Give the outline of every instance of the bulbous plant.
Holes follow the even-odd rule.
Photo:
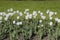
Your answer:
[[[10,23],[9,22],[11,21],[7,21],[7,22],[3,20],[3,22],[1,24],[1,30],[0,34],[1,40],[5,39],[5,38],[9,37],[9,27]]]
[[[60,35],[58,32],[60,32],[59,30],[60,28],[60,24],[59,26],[60,22],[60,19],[58,18],[54,18],[51,16],[55,15],[56,17],[57,12],[53,12],[49,10],[47,10],[47,14],[48,16],[47,18],[44,14],[43,16],[43,12],[40,11],[36,12],[38,11],[33,11],[33,13],[31,14],[29,13],[29,9],[25,9],[24,13],[20,12],[19,10],[15,11],[14,12],[12,8],[8,9],[8,11],[10,13],[6,14],[5,12],[0,13],[0,15],[1,15],[5,18],[2,20],[2,17],[0,17],[0,21],[1,19],[2,21],[3,22],[0,22],[1,27],[0,36],[0,40],[3,40],[7,38],[8,36],[9,40],[19,40],[19,36],[22,35],[23,39],[24,40],[32,40],[32,38],[36,35],[38,35],[39,39],[40,40],[44,39],[44,37],[47,37],[47,40],[53,40],[51,36],[53,36],[54,40],[56,39],[57,40]],[[15,17],[16,17],[16,18],[15,19]]]

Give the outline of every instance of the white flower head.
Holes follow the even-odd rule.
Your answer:
[[[41,12],[40,15],[41,17],[43,14],[43,12]]]
[[[21,17],[17,16],[17,20],[18,19]]]
[[[55,12],[55,15],[57,15],[57,12]]]
[[[6,13],[4,12],[3,11],[2,16],[6,16]]]
[[[25,16],[25,19],[29,19],[28,16]]]
[[[53,24],[53,22],[50,22],[49,25],[52,26]]]
[[[54,19],[52,18],[54,17],[49,17],[50,20]]]
[[[10,8],[10,11],[13,11],[13,8]]]
[[[22,25],[22,22],[17,22],[16,25]]]
[[[55,18],[55,21],[58,21],[58,18]]]
[[[25,19],[29,19],[29,15],[27,15],[26,14]]]
[[[42,19],[46,19],[46,16],[41,16]]]
[[[33,16],[33,18],[36,18],[36,16]]]
[[[11,12],[13,11],[13,8],[11,8],[6,11]]]
[[[8,17],[5,17],[4,20],[7,21],[8,19]]]
[[[40,23],[42,23],[42,20],[39,20]]]
[[[59,24],[60,23],[60,19],[59,18],[55,18],[55,22],[56,20]]]
[[[21,26],[22,24],[22,22],[18,22],[20,23]]]
[[[19,16],[22,16],[23,15],[21,11],[19,14]]]
[[[19,9],[18,11],[17,9],[16,13],[20,13]]]
[[[29,9],[25,9],[25,12],[29,11]]]
[[[0,15],[3,15],[3,12],[0,12]]]
[[[33,16],[37,16],[37,11],[33,11]]]
[[[6,14],[6,18],[5,16],[4,20],[7,21],[10,15]]]
[[[29,19],[33,18],[32,17],[32,14],[29,14]]]
[[[9,16],[13,16],[15,14],[13,13],[8,13]]]
[[[47,10],[46,13],[49,14],[50,10]]]
[[[18,12],[14,11],[13,11],[14,14]]]
[[[41,13],[41,11],[38,11],[38,13]]]
[[[60,23],[60,19],[58,19],[58,23]]]
[[[16,25],[20,25],[18,21],[16,24]]]
[[[14,24],[17,22],[13,21],[13,25]]]
[[[49,12],[49,16],[50,18],[53,14],[54,16],[54,12]]]

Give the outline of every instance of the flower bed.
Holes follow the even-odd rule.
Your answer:
[[[22,12],[18,10],[14,11],[13,8],[9,8],[11,9],[7,9],[7,12],[0,12],[0,40],[5,40],[3,39],[10,40],[35,40],[35,39],[34,38],[34,37],[38,38],[36,40],[42,40],[46,40],[43,38],[48,37],[45,39],[50,40],[59,40],[60,34],[60,20],[57,16],[58,13],[50,10],[47,10],[46,13],[43,13],[43,12],[39,10],[40,11],[32,11],[32,13],[29,12],[29,9],[25,9],[24,12]]]

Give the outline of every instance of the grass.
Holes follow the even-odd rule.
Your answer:
[[[45,13],[47,9],[49,9],[53,11],[57,11],[58,13],[58,17],[60,18],[59,14],[60,16],[60,2],[59,1],[55,2],[57,1],[0,1],[0,11],[5,11],[9,8],[13,8],[15,10],[19,10],[23,12],[26,8],[30,9],[30,13],[31,12],[34,10],[40,10]]]

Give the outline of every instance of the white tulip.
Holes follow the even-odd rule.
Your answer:
[[[53,24],[53,22],[50,22],[49,25],[52,26]]]
[[[24,14],[29,14],[29,12],[24,11]]]
[[[17,9],[16,13],[20,13],[19,9],[18,11]]]
[[[15,24],[15,21],[13,21],[13,24]]]
[[[26,14],[25,19],[29,19],[29,15],[27,15]]]
[[[22,22],[18,22],[20,23],[21,26],[22,24]]]
[[[17,21],[16,25],[20,25],[19,21],[18,23]]]
[[[60,19],[59,18],[55,18],[55,22],[56,20],[59,24],[60,23]]]
[[[25,17],[25,19],[31,19],[32,18],[32,14],[27,14]]]
[[[33,18],[36,18],[36,16],[33,16]]]
[[[39,20],[40,23],[42,23],[42,20]]]
[[[29,14],[29,19],[33,18],[32,17],[32,14]]]
[[[48,18],[51,20],[54,18],[50,17]]]
[[[55,21],[58,21],[58,18],[55,18]]]
[[[4,19],[6,22],[8,20],[9,16],[7,13],[6,16]]]
[[[26,14],[26,11],[24,11],[24,14]]]
[[[41,16],[44,14],[41,12],[40,15]]]
[[[13,8],[11,8],[6,11],[11,12],[13,11]]]
[[[53,14],[54,16],[54,12],[49,12],[49,16],[50,18]]]
[[[9,16],[13,16],[15,14],[13,13],[8,13]]]
[[[57,15],[57,12],[55,12],[55,15]]]
[[[22,25],[22,22],[17,22],[16,25]]]
[[[4,20],[7,21],[8,19],[8,17],[5,17]]]
[[[0,15],[4,16],[6,13],[4,12],[0,12]]]
[[[25,19],[29,19],[28,16],[25,16]]]
[[[21,16],[23,15],[21,11],[19,14],[18,12],[19,16]]]
[[[3,11],[2,16],[6,16],[6,13],[4,12]]]
[[[46,19],[46,16],[41,16],[42,19]]]
[[[60,19],[58,19],[58,23],[60,23]]]
[[[38,11],[38,13],[41,13],[41,11]]]
[[[0,11],[0,15],[3,15],[2,11],[1,13]]]
[[[10,11],[13,11],[13,8],[10,8]]]
[[[47,10],[46,13],[49,14],[50,10]]]
[[[17,20],[18,19],[21,17],[17,16]]]
[[[18,12],[14,11],[13,11],[14,14]]]
[[[26,12],[30,10],[29,9],[25,9]]]
[[[37,16],[37,12],[35,11],[33,11],[33,16]]]

